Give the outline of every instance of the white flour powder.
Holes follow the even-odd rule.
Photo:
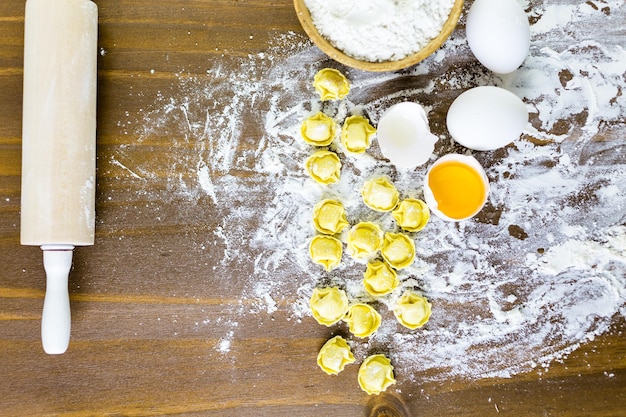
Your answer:
[[[347,55],[359,59],[371,62],[400,60],[418,51],[439,34],[451,11],[454,1],[450,0],[346,0],[340,1],[318,0],[304,0],[310,13],[312,21],[319,33]]]
[[[360,284],[364,267],[346,255],[340,268],[328,274],[309,260],[308,243],[314,233],[310,209],[323,197],[339,198],[346,207],[349,221],[369,220],[379,222],[383,228],[394,228],[392,220],[365,208],[356,192],[369,175],[390,175],[403,197],[420,197],[424,168],[413,171],[398,170],[381,159],[375,142],[366,155],[354,156],[335,146],[344,162],[340,184],[329,187],[316,186],[301,166],[312,150],[299,138],[299,126],[306,117],[320,109],[340,122],[350,113],[364,113],[376,124],[382,112],[396,101],[420,101],[431,114],[446,114],[437,97],[442,85],[453,91],[486,84],[505,87],[525,99],[533,119],[526,134],[512,146],[495,152],[473,153],[484,165],[493,187],[488,205],[493,215],[454,225],[434,218],[416,237],[417,262],[400,274],[401,286],[389,299],[374,304],[385,318],[379,332],[369,340],[350,339],[357,359],[373,352],[387,352],[393,360],[401,388],[403,380],[442,381],[451,378],[503,377],[533,370],[547,372],[550,364],[607,331],[623,331],[610,325],[626,311],[626,148],[622,140],[605,140],[607,131],[615,138],[626,136],[626,54],[622,26],[626,13],[623,1],[602,2],[602,9],[587,1],[563,16],[560,5],[534,0],[525,5],[536,22],[530,54],[522,69],[504,77],[494,76],[478,65],[458,66],[458,57],[470,54],[462,33],[458,32],[434,55],[403,74],[345,71],[354,85],[346,101],[320,104],[311,85],[315,72],[332,63],[304,38],[293,34],[277,37],[271,50],[245,61],[239,73],[230,74],[219,62],[208,69],[206,77],[181,75],[171,90],[156,97],[152,108],[119,123],[145,141],[168,128],[177,159],[134,162],[121,146],[108,169],[125,169],[128,181],[149,185],[164,170],[170,171],[168,189],[155,200],[178,204],[186,219],[196,219],[199,199],[214,203],[223,225],[206,236],[189,236],[198,246],[219,245],[225,249],[219,263],[206,266],[207,280],[224,276],[224,292],[232,288],[234,278],[242,282],[241,304],[217,317],[198,317],[194,322],[217,321],[226,325],[214,350],[222,355],[238,342],[238,325],[244,315],[287,311],[291,319],[315,325],[307,305],[313,287],[330,282],[344,287],[352,299],[370,300]],[[433,315],[426,328],[411,332],[398,325],[387,308],[404,289],[418,287],[433,302]],[[440,139],[436,154],[459,150],[445,134]],[[262,137],[249,137],[241,120],[264,127]],[[251,276],[237,276],[242,262],[255,269]],[[613,44],[603,42],[606,29],[614,28]],[[231,98],[227,106],[216,107],[216,96],[223,102],[225,96]],[[327,329],[330,339],[339,326]]]

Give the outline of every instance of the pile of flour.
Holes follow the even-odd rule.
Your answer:
[[[167,126],[173,130],[171,146],[186,150],[179,159],[132,165],[121,147],[109,164],[125,161],[131,179],[148,184],[165,165],[170,167],[167,194],[158,198],[177,203],[191,216],[198,199],[206,197],[223,209],[223,225],[206,238],[226,248],[219,264],[207,268],[207,277],[231,276],[242,261],[253,266],[255,274],[236,278],[243,281],[242,304],[218,319],[227,324],[215,351],[224,352],[237,337],[238,323],[244,314],[263,314],[286,308],[292,320],[311,322],[308,300],[315,285],[331,283],[344,287],[352,299],[369,300],[361,284],[364,266],[346,256],[340,267],[327,275],[309,260],[308,243],[313,234],[310,209],[323,197],[342,200],[351,223],[362,220],[378,221],[387,229],[394,224],[363,206],[357,191],[368,176],[389,175],[403,197],[421,197],[421,181],[427,165],[414,171],[397,170],[380,156],[375,142],[366,155],[353,156],[336,147],[344,163],[341,181],[331,188],[317,186],[305,173],[302,164],[312,150],[299,137],[300,122],[319,109],[339,121],[353,113],[365,114],[375,125],[384,110],[398,101],[413,100],[422,103],[430,114],[443,114],[437,96],[444,84],[446,91],[462,90],[479,85],[498,85],[524,98],[532,117],[526,133],[510,147],[492,152],[474,153],[486,169],[492,190],[485,213],[468,222],[450,223],[434,218],[416,238],[417,261],[400,274],[401,286],[387,301],[390,305],[405,288],[419,288],[433,303],[433,316],[425,328],[414,332],[402,328],[390,316],[386,303],[375,304],[385,318],[377,334],[366,340],[350,339],[357,357],[384,350],[392,358],[399,380],[440,381],[450,378],[504,377],[535,369],[548,370],[549,364],[610,329],[616,317],[626,315],[626,145],[604,137],[618,138],[626,135],[626,54],[623,35],[612,36],[614,44],[603,42],[605,30],[621,30],[626,8],[620,1],[589,2],[563,10],[564,6],[536,0],[528,1],[524,9],[531,10],[533,39],[530,55],[521,69],[505,77],[495,76],[476,64],[458,65],[458,56],[471,56],[463,34],[458,32],[434,55],[404,73],[367,73],[344,69],[353,86],[350,95],[341,102],[319,103],[311,84],[315,73],[323,67],[336,65],[299,34],[278,35],[267,52],[249,57],[238,75],[224,70],[233,62],[208,64],[206,77],[181,73],[171,91],[161,93],[144,113],[119,122],[145,141]],[[442,133],[434,157],[452,151],[465,151]],[[263,137],[249,137],[242,120],[264,126]],[[219,108],[214,97],[231,97],[228,105]],[[442,131],[441,120],[431,119],[432,131]]]
[[[310,13],[312,21],[319,33],[337,48],[353,58],[371,62],[400,60],[420,50],[439,34],[452,9],[454,0],[348,0],[342,1],[304,0]]]

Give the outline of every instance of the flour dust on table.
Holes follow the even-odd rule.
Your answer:
[[[277,35],[267,52],[246,59],[239,74],[224,73],[229,62],[210,62],[206,76],[181,73],[171,91],[163,92],[141,118],[131,121],[142,141],[166,127],[172,131],[172,146],[193,150],[178,159],[165,161],[172,173],[165,200],[187,201],[186,216],[193,216],[193,201],[206,196],[224,218],[213,237],[225,248],[222,260],[208,274],[249,263],[254,272],[242,277],[241,298],[253,302],[235,310],[231,314],[263,314],[286,308],[292,320],[312,322],[307,302],[314,288],[322,284],[342,287],[353,301],[372,302],[383,317],[379,330],[368,339],[348,339],[358,363],[370,354],[384,352],[392,359],[400,388],[402,380],[441,381],[450,378],[505,377],[530,370],[547,371],[551,362],[560,359],[609,329],[614,318],[626,315],[626,145],[606,138],[626,136],[626,53],[621,44],[604,44],[602,30],[621,30],[626,8],[621,1],[588,2],[577,6],[566,6],[532,0],[524,3],[531,20],[532,43],[529,56],[520,69],[506,76],[494,75],[472,60],[464,35],[458,29],[439,51],[415,67],[399,73],[367,73],[339,67],[298,34]],[[413,234],[417,255],[414,264],[398,273],[400,284],[389,297],[375,302],[361,284],[365,265],[345,255],[337,268],[329,272],[311,262],[307,247],[315,233],[311,218],[314,205],[325,198],[342,201],[349,222],[372,221],[391,231],[396,226],[390,216],[365,208],[358,192],[364,181],[377,175],[390,178],[403,198],[421,198],[423,173],[436,157],[452,152],[470,153],[452,141],[445,130],[445,106],[466,89],[481,85],[496,85],[517,94],[528,106],[531,121],[522,137],[501,150],[472,153],[484,166],[492,188],[486,208],[472,220],[452,224],[433,217],[423,230]],[[298,134],[302,121],[319,111],[340,123],[352,114],[364,115],[375,125],[386,108],[401,101],[416,101],[424,106],[439,140],[430,162],[414,170],[397,169],[382,158],[375,138],[368,152],[356,156],[344,151],[338,140],[330,145],[342,161],[341,181],[326,187],[309,178],[303,164],[313,151]],[[406,289],[419,289],[432,303],[432,318],[423,328],[412,331],[399,325],[389,310]],[[353,87],[344,100],[320,103],[311,84],[317,71],[331,65],[343,70]],[[136,166],[124,166],[147,182],[155,168],[149,162]],[[249,137],[244,122],[264,125],[263,137]],[[225,351],[228,342],[237,338],[237,327],[230,327],[217,350]],[[111,164],[126,160],[123,147]],[[231,97],[227,104],[215,102],[216,95]],[[328,328],[329,340],[342,325]]]

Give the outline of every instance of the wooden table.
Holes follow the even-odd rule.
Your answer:
[[[273,39],[290,32],[303,34],[290,0],[192,1],[152,0],[98,0],[100,19],[99,64],[97,229],[96,246],[76,249],[70,280],[73,328],[69,351],[56,357],[43,354],[40,339],[40,323],[45,281],[40,248],[19,246],[22,73],[24,1],[4,0],[0,4],[0,276],[0,416],[64,415],[69,416],[107,415],[306,416],[365,416],[370,402],[381,398],[365,395],[355,383],[357,367],[348,367],[342,377],[330,377],[319,371],[314,358],[329,332],[307,316],[294,320],[291,307],[299,295],[287,292],[272,310],[255,312],[248,287],[253,273],[254,255],[231,263],[228,269],[219,268],[227,250],[217,237],[228,210],[215,205],[208,193],[196,193],[194,199],[172,190],[174,184],[191,184],[191,173],[198,169],[197,148],[192,140],[171,142],[172,135],[180,135],[180,126],[164,125],[142,136],[140,125],[159,97],[167,97],[184,78],[209,74],[222,90],[224,101],[216,103],[216,108],[228,106],[231,74],[241,73],[238,59],[263,53],[281,54]],[[550,366],[549,372],[531,371],[505,378],[412,382],[406,379],[388,391],[392,399],[402,398],[412,415],[611,416],[626,415],[626,323],[617,314],[611,329]],[[245,170],[238,174],[251,184],[249,196],[232,196],[235,203],[241,198],[258,198],[260,210],[264,202],[262,182]],[[262,137],[263,124],[243,119],[241,126],[250,137]],[[256,227],[254,215],[241,229],[253,233]],[[623,141],[623,137],[609,132],[605,140]],[[235,152],[245,156],[245,141]]]

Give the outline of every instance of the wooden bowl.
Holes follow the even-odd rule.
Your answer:
[[[423,60],[437,50],[446,40],[454,29],[460,17],[463,6],[463,0],[455,0],[453,7],[447,20],[444,24],[440,33],[433,39],[421,50],[400,60],[374,62],[359,60],[348,55],[336,48],[325,38],[320,34],[313,23],[308,9],[305,4],[305,0],[294,0],[294,5],[297,16],[304,30],[315,45],[319,48],[331,58],[343,64],[353,68],[369,71],[374,71],[378,72],[399,70],[415,64]]]

